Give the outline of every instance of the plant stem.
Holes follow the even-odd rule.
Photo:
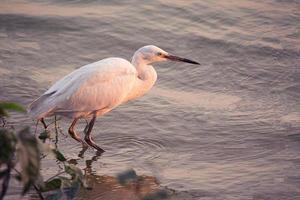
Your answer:
[[[3,181],[2,186],[2,190],[0,194],[0,200],[2,200],[4,197],[7,191],[10,179],[10,173],[12,165],[11,161],[10,163],[9,161],[7,164],[6,174]]]
[[[37,193],[40,198],[40,199],[44,200],[44,198],[39,188],[33,183],[33,186]],[[20,176],[21,174],[17,169],[13,168]]]

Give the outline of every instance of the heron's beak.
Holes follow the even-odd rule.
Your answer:
[[[193,61],[189,59],[183,58],[176,56],[168,54],[163,56],[165,57],[165,58],[172,61],[183,62],[194,64],[200,65],[201,64],[195,61]]]

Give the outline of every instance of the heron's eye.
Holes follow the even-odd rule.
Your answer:
[[[158,51],[157,56],[162,56],[162,54],[163,53],[159,52]]]

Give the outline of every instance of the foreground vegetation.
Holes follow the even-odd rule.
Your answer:
[[[53,148],[43,143],[32,134],[29,127],[24,127],[18,132],[12,127],[6,127],[6,121],[9,116],[8,111],[25,112],[25,109],[21,106],[17,104],[9,102],[2,102],[0,105],[0,115],[2,122],[2,126],[0,129],[0,174],[0,178],[2,181],[2,189],[0,195],[0,200],[3,199],[8,189],[11,178],[14,178],[23,185],[22,195],[25,195],[30,189],[34,188],[41,199],[44,199],[43,193],[51,190],[62,189],[63,192],[65,188],[77,189],[81,186],[84,186],[82,171],[75,166],[66,162],[67,161],[63,154],[59,152],[59,150]],[[47,180],[44,180],[40,172],[41,160],[48,153],[54,154],[56,158],[64,167],[64,171],[54,176]],[[68,198],[72,199],[75,193],[66,192]],[[40,139],[45,140],[44,136],[47,135],[46,131],[40,134]]]
[[[0,173],[0,200],[4,198],[9,188],[11,179],[17,180],[23,187],[21,195],[24,195],[31,190],[35,190],[40,199],[59,199],[63,197],[69,199],[73,199],[81,187],[89,188],[86,184],[82,170],[74,165],[69,163],[63,154],[56,148],[54,148],[44,143],[46,139],[50,136],[49,132],[46,130],[39,134],[38,138],[31,132],[29,127],[23,127],[18,131],[13,127],[8,127],[6,122],[9,117],[9,112],[25,112],[24,108],[18,104],[10,102],[0,102],[0,120],[2,121],[2,125],[0,128]],[[41,159],[49,154],[53,154],[57,160],[57,164],[63,166],[63,171],[44,181],[41,171]],[[137,190],[139,187],[139,182],[142,178],[138,176],[134,170],[129,170],[119,174],[117,178],[120,184],[125,186],[133,182],[136,184]],[[146,200],[154,200],[165,199],[168,195],[163,191],[159,191],[155,193],[146,195],[147,196],[141,195],[141,199]]]

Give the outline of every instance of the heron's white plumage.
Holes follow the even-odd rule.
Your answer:
[[[124,59],[120,58],[109,58],[101,60],[97,62],[86,65],[74,71],[57,82],[51,87],[40,97],[29,106],[29,112],[33,118],[39,119],[57,114],[66,116],[77,119],[81,117],[86,117],[92,114],[101,115],[109,111],[122,103],[143,95],[152,88],[157,78],[156,72],[150,64],[154,62],[163,61],[168,59],[170,60],[186,62],[194,64],[199,64],[197,62],[171,55],[156,46],[148,45],[137,50],[134,55],[131,63]]]
[[[37,118],[41,118],[56,114],[60,114],[74,118],[77,117],[83,117],[94,111],[99,111],[106,112],[117,106],[124,101],[131,90],[137,78],[137,72],[134,66],[123,58],[108,58],[84,66],[74,71],[57,82],[51,87],[38,99],[30,105],[30,111],[33,117]]]

